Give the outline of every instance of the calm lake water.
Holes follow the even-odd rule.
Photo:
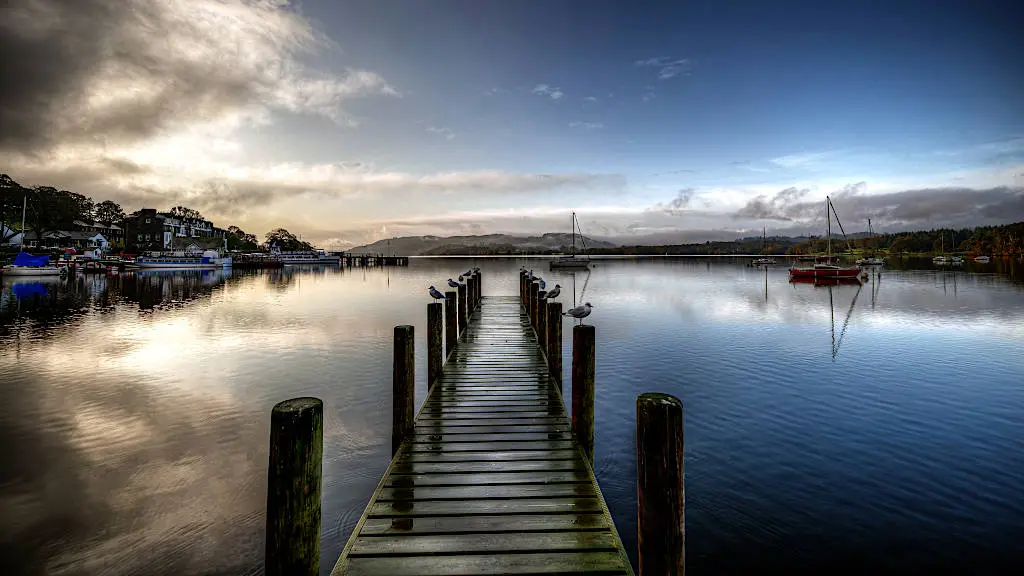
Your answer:
[[[931,262],[894,264],[862,286],[792,285],[783,266],[765,272],[728,259],[662,259],[642,261],[602,260],[590,274],[576,277],[576,293],[596,306],[588,322],[597,326],[596,471],[627,550],[636,550],[634,398],[646,390],[677,394],[685,403],[687,555],[690,574],[863,571],[998,573],[1024,563],[1024,266],[1009,261],[952,272],[932,270]],[[0,314],[0,570],[3,574],[259,574],[262,570],[269,409],[279,400],[310,394],[325,400],[325,439],[322,574],[328,574],[389,460],[392,337],[394,324],[416,325],[418,400],[424,397],[426,288],[476,264],[484,270],[484,295],[517,295],[517,270],[524,263],[563,287],[563,302],[572,303],[572,276],[546,272],[546,260],[482,259],[414,259],[408,268],[144,273],[118,278],[87,276],[39,284],[3,280]]]

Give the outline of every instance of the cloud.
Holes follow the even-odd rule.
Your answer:
[[[343,125],[355,122],[340,108],[344,100],[371,95],[399,96],[398,91],[375,72],[353,68],[338,76],[310,70],[300,61],[302,56],[331,46],[303,17],[281,0],[195,0],[187,3],[144,0],[9,0],[0,24],[0,52],[6,55],[0,70],[0,84],[9,87],[0,93],[0,150],[30,154],[75,145],[107,147],[139,142],[193,124],[229,123],[234,126],[266,123],[272,110],[325,116]]]
[[[588,103],[594,103],[599,102],[597,98],[593,96],[587,96],[583,98],[583,102]]]
[[[667,80],[682,74],[688,74],[690,70],[690,61],[685,58],[678,58],[663,56],[634,61],[634,65],[638,67],[653,68],[658,68],[658,78],[661,80]]]
[[[647,103],[651,101],[656,98],[656,94],[655,93],[651,91],[646,91],[641,97],[642,102]]]
[[[876,225],[892,230],[930,229],[939,226],[972,226],[1005,223],[1024,220],[1024,188],[1005,186],[978,189],[963,187],[921,188],[878,194],[868,194],[868,184],[861,182],[844,187],[830,195],[841,219],[858,227],[870,217]],[[810,190],[792,187],[782,190],[771,197],[759,195],[749,201],[733,215],[738,218],[792,221],[796,227],[824,220],[824,199],[803,200]]]
[[[432,133],[442,135],[445,139],[449,140],[453,140],[455,136],[454,132],[450,129],[446,127],[435,127],[431,126],[431,127],[426,128],[426,131]]]
[[[774,158],[770,160],[772,163],[785,168],[802,168],[811,166],[828,157],[835,153],[827,151],[825,152],[807,153],[795,154]]]
[[[554,87],[547,84],[537,84],[530,92],[536,95],[546,96],[555,101],[562,99],[564,95],[560,88]]]
[[[594,129],[599,129],[604,128],[604,123],[597,123],[578,121],[573,121],[569,123],[569,126],[573,128]]]
[[[651,208],[651,210],[658,211],[674,216],[681,215],[690,205],[691,200],[695,195],[697,191],[693,188],[683,188],[677,192],[676,197],[666,203],[658,203]]]

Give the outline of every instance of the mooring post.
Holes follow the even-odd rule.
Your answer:
[[[412,434],[414,415],[414,369],[415,365],[414,344],[414,327],[410,325],[400,325],[394,327],[393,399],[392,456],[396,454],[401,444]]]
[[[556,381],[561,392],[563,388],[562,383],[562,319],[561,315],[562,309],[560,302],[551,301],[547,303],[547,317],[546,350],[548,362],[549,373]]]
[[[475,273],[470,276],[469,290],[468,297],[470,312],[473,313],[476,311],[478,304],[478,300],[477,295],[479,283],[479,276]]]
[[[268,476],[265,563],[265,573],[269,576],[290,575],[315,576],[319,573],[321,519],[322,454],[323,450],[323,402],[318,398],[304,397],[280,402],[272,408]]]
[[[684,441],[684,414],[682,402],[676,397],[658,393],[644,393],[637,398],[637,422],[636,426],[638,495],[638,555],[640,576],[663,575],[682,576],[685,572],[685,544]]]
[[[474,310],[474,303],[473,299],[474,285],[475,281],[473,275],[471,274],[465,278],[466,290],[467,314],[471,317]]]
[[[595,353],[596,331],[594,325],[576,325],[573,329],[572,384],[572,428],[589,461],[594,463],[594,398],[595,376]]]
[[[541,289],[538,293],[538,303],[536,315],[536,326],[535,330],[537,335],[539,348],[546,351],[546,325],[547,313],[546,296],[547,292]]]
[[[465,283],[461,283],[457,290],[458,290],[458,320],[459,324],[458,329],[458,334],[460,335],[465,332],[468,323],[467,302],[466,293],[467,289]]]
[[[428,380],[428,391],[436,379],[440,377],[444,362],[442,337],[443,329],[443,312],[442,303],[427,304],[427,356],[428,366],[427,370]]]
[[[536,331],[537,308],[539,292],[539,282],[533,281],[530,284],[530,293],[529,300],[530,304],[529,309],[531,324]]]
[[[483,294],[482,285],[482,272],[477,272],[476,275],[477,279],[476,284],[476,296],[478,305],[482,304],[482,292]]]
[[[528,288],[527,274],[525,271],[521,271],[520,276],[520,291],[522,304],[525,309],[528,305],[528,297],[529,293]]]
[[[458,337],[457,304],[457,293],[454,291],[448,291],[444,293],[446,298],[445,303],[445,356],[446,360],[450,357],[456,346]]]

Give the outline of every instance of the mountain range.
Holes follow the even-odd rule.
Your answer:
[[[572,245],[572,235],[567,233],[548,233],[541,236],[518,236],[503,234],[440,237],[436,236],[412,236],[388,239],[349,249],[350,253],[370,253],[397,254],[411,256],[438,255],[474,255],[524,253],[546,253],[569,252]],[[584,243],[587,248],[614,248],[619,244],[587,237],[576,236],[577,249],[581,250]]]

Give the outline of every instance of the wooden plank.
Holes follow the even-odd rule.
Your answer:
[[[426,452],[452,452],[490,450],[499,451],[535,450],[575,449],[575,444],[570,440],[546,440],[542,441],[517,441],[496,443],[478,442],[453,442],[421,443],[407,446],[407,453]]]
[[[520,425],[510,425],[454,426],[424,424],[418,425],[414,428],[414,434],[442,434],[448,436],[455,434],[479,434],[536,433],[569,432],[571,427],[566,423],[560,424]]]
[[[358,538],[350,553],[352,557],[366,556],[421,555],[459,555],[481,553],[574,551],[582,548],[591,551],[615,551],[615,538],[608,531],[568,531],[564,532],[520,532],[511,537],[504,534],[461,534],[457,535],[379,536]]]
[[[602,514],[604,510],[597,498],[568,497],[566,498],[530,498],[503,500],[439,501],[415,502],[383,502],[375,501],[369,508],[368,517],[375,518],[387,517],[428,516],[464,516],[478,514],[490,515],[497,514],[544,514],[589,512]]]
[[[539,532],[543,531],[552,532],[573,530],[605,531],[611,526],[608,517],[600,514],[557,514],[553,515],[499,515],[485,516],[416,518],[409,527],[397,527],[391,519],[369,519],[364,525],[361,535],[367,536],[401,534],[418,535],[446,534],[501,533],[517,533],[521,531]]]
[[[587,470],[560,470],[558,471],[539,471],[477,473],[452,475],[448,474],[390,475],[385,480],[385,486],[458,486],[467,485],[471,486],[525,484],[550,484],[592,482]]]
[[[397,461],[392,468],[392,474],[412,474],[435,473],[460,474],[475,472],[547,471],[564,470],[582,470],[586,468],[581,461],[550,460],[546,461],[483,462],[460,462],[432,463]]]
[[[467,461],[493,461],[516,460],[524,461],[533,460],[573,460],[579,457],[579,453],[574,449],[565,449],[563,450],[534,450],[512,451],[464,451],[451,453],[447,452],[405,452],[399,456],[399,461],[420,462]]]
[[[380,491],[376,502],[401,501],[415,501],[417,506],[420,502],[454,500],[461,501],[469,499],[478,500],[502,500],[522,498],[566,498],[571,497],[594,498],[595,492],[592,484],[545,484],[537,485],[454,486],[434,487],[415,486],[409,487],[389,487]]]
[[[341,573],[350,576],[476,576],[482,574],[579,574],[602,575],[629,574],[621,565],[621,559],[616,552],[605,551],[595,552],[553,552],[533,554],[487,554],[479,555],[416,557],[414,561],[403,557],[379,558],[351,558]]]

